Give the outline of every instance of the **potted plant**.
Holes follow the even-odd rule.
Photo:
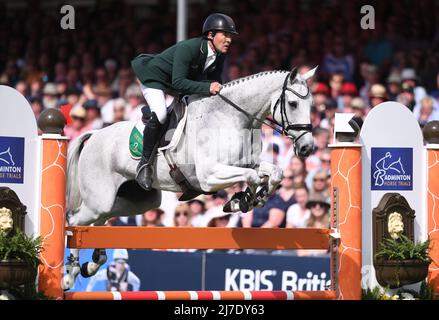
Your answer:
[[[428,253],[430,241],[420,242],[416,243],[401,233],[398,237],[393,237],[385,239],[381,242],[379,250],[375,257],[375,263],[376,275],[378,283],[383,286],[387,286],[392,289],[419,282],[425,279],[428,273],[428,267],[431,261]]]
[[[42,241],[41,237],[33,237],[27,236],[24,232],[19,229],[11,230],[11,232],[7,232],[0,230],[0,289],[5,289],[18,298],[34,298],[36,295],[35,281],[37,273],[37,269],[40,262],[39,257],[42,250]]]

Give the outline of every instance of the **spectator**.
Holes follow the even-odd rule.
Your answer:
[[[310,215],[306,222],[306,227],[311,228],[330,228],[330,223],[329,214],[330,204],[327,198],[317,193],[310,193],[306,206],[310,211]],[[324,249],[316,250],[298,250],[298,256],[313,256],[324,255],[328,253],[329,247],[325,251]]]
[[[44,109],[43,104],[41,98],[34,96],[29,99],[29,101],[31,105],[32,110],[36,118],[37,120]]]
[[[128,120],[136,122],[142,118],[142,116],[141,107],[144,105],[140,104],[144,101],[142,93],[139,86],[135,84],[129,86],[126,92],[126,99],[128,103],[127,107],[128,117],[127,115]]]
[[[207,227],[234,227],[229,225],[230,223],[230,219],[232,215],[231,213],[227,213],[217,208],[214,213],[212,213],[207,223]]]
[[[301,184],[295,188],[295,198],[297,203],[293,204],[288,208],[287,213],[287,223],[286,228],[302,228],[306,227],[306,223],[310,216],[310,210],[306,207],[308,199],[308,190],[305,184]]]
[[[126,103],[124,99],[123,98],[119,98],[114,101],[113,111],[114,111],[113,123],[114,123],[126,120],[125,118],[126,110]]]
[[[164,211],[158,208],[154,208],[156,209],[151,209],[145,212],[142,217],[142,226],[155,227],[159,227],[164,226],[162,222],[161,223],[161,219],[164,213]]]
[[[314,143],[315,147],[314,156],[319,157],[322,150],[326,149],[329,143],[329,141],[330,135],[328,130],[320,127],[319,127],[314,130]]]
[[[177,227],[187,227],[191,226],[191,214],[189,205],[187,203],[183,203],[178,205],[175,210],[174,221],[174,226]]]
[[[324,119],[322,119],[320,123],[320,127],[329,131],[330,126],[330,122],[334,119],[335,115],[336,112],[340,112],[337,105],[336,101],[332,99],[327,99],[325,103],[323,104],[324,108]],[[345,104],[344,108],[344,112],[349,112]]]
[[[288,167],[291,171],[293,176],[294,176],[294,180],[293,182],[295,185],[299,185],[300,183],[304,181],[304,180],[307,175],[305,160],[295,155],[296,156],[293,156]]]
[[[327,197],[321,193],[317,192],[311,192],[307,201],[306,206],[310,211],[310,216],[306,223],[306,226],[312,228],[329,228],[329,213],[330,205],[329,201]]]
[[[342,87],[342,105],[341,109],[345,111],[343,112],[348,112],[351,108],[352,99],[357,96],[358,96],[358,91],[356,85],[354,84],[355,83],[345,82]]]
[[[393,52],[393,48],[391,42],[385,38],[383,30],[381,21],[377,20],[375,24],[375,29],[369,30],[371,37],[364,50],[364,54],[369,62],[375,65],[385,68],[389,66],[392,56]]]
[[[327,73],[332,74],[342,74],[343,78],[351,82],[353,78],[354,68],[354,59],[352,55],[345,52],[345,42],[343,38],[337,35],[334,39],[332,48],[331,52],[327,53],[323,61],[323,65],[322,70]]]
[[[125,249],[115,249],[113,253],[113,260],[108,267],[100,270],[90,280],[87,286],[86,291],[88,292],[92,291],[97,281],[106,281],[106,287],[107,291],[118,291],[122,292],[131,291],[139,291],[141,282],[139,278],[131,271],[128,262],[128,251]]]
[[[88,130],[87,129],[85,125],[85,123],[87,114],[85,109],[81,106],[77,106],[72,109],[70,113],[70,117],[72,120],[71,124],[65,126],[64,130],[64,134],[69,137],[70,137],[70,143],[80,135]]]
[[[396,101],[398,94],[399,96],[401,85],[401,79],[400,75],[396,72],[392,72],[388,78],[387,81],[387,86],[388,96],[389,100],[394,101]]]
[[[43,95],[43,104],[45,109],[51,108],[55,108],[57,103],[58,98],[57,97],[58,94],[56,86],[54,83],[48,83],[44,86]]]
[[[328,174],[327,170],[323,169],[319,169],[315,174],[312,179],[312,184],[310,190],[311,193],[320,195],[324,197],[328,198],[330,197],[329,190],[329,180],[330,176]]]
[[[28,92],[28,86],[26,82],[24,81],[19,81],[15,86],[15,88],[19,93],[25,97],[28,97],[29,93]]]
[[[331,74],[329,83],[330,89],[330,97],[335,100],[336,100],[338,105],[340,105],[339,100],[340,97],[341,99],[342,88],[344,80],[344,75],[340,73],[333,73],[335,74]]]
[[[111,88],[102,84],[101,85],[95,86],[94,91],[93,89],[95,96],[96,94],[96,98],[99,108],[102,108],[105,104],[109,102],[111,98]]]
[[[370,90],[369,99],[371,107],[372,108],[376,106],[381,103],[385,102],[387,99],[386,94],[386,90],[384,86],[380,84],[373,84]]]
[[[365,82],[363,86],[360,90],[360,97],[365,101],[367,105],[371,104],[369,98],[371,87],[379,82],[379,74],[377,66],[373,65],[366,64],[362,64],[360,68],[361,72],[361,76],[364,78]]]
[[[296,200],[294,196],[295,192],[294,185],[294,178],[295,178],[292,170],[288,169],[286,169],[283,174],[283,178],[281,182],[279,190],[277,192],[280,197],[282,200],[284,205],[283,210],[286,211],[292,204],[296,203]]]
[[[191,216],[191,222],[192,226],[199,227],[206,225],[205,221],[205,210],[206,212],[205,203],[205,195],[201,195],[187,202],[190,208]]]
[[[355,97],[352,101],[351,106],[352,104],[352,112],[354,112],[356,117],[360,118],[364,120],[366,113],[366,106],[362,98],[358,97]]]
[[[406,106],[412,111],[414,110],[414,107],[416,103],[415,100],[414,88],[408,83],[403,83],[401,87],[401,92],[398,96],[396,101]]]
[[[87,131],[89,130],[93,130],[100,129],[103,127],[103,122],[100,116],[100,111],[97,100],[88,100],[82,105],[85,109],[87,114],[86,117],[86,122],[85,126]]]
[[[255,227],[268,228],[285,227],[286,224],[285,213],[288,206],[279,194],[275,193],[276,194],[272,194],[266,203],[262,208],[255,208],[249,212],[244,215],[241,220],[242,227]]]
[[[325,83],[321,82],[316,82],[312,87],[313,98],[314,100],[314,104],[319,112],[321,112],[325,110],[324,106],[328,98],[329,98],[330,92],[329,88]]]
[[[427,96],[422,99],[421,100],[420,104],[417,104],[414,108],[413,112],[415,117],[417,118],[420,125],[422,128],[427,122],[435,120],[439,120],[439,103],[433,99],[429,96]]]
[[[420,103],[421,99],[425,97],[427,95],[426,91],[423,87],[418,85],[418,78],[414,69],[410,68],[407,68],[402,70],[401,75],[402,84],[407,84],[413,88],[416,103]]]

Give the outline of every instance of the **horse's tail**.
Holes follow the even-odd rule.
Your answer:
[[[82,150],[85,142],[89,139],[94,132],[87,132],[82,134],[70,143],[68,151],[67,164],[67,183],[66,187],[67,201],[67,211],[74,210],[80,207],[82,201],[79,188],[79,176],[78,167],[79,157]]]

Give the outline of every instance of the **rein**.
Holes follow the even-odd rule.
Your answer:
[[[288,119],[286,111],[285,100],[285,91],[290,91],[291,92],[301,99],[305,99],[309,94],[309,89],[307,86],[307,93],[303,95],[296,91],[287,87],[289,77],[291,76],[289,72],[283,83],[282,92],[280,96],[277,100],[274,107],[273,114],[272,114],[274,118],[278,105],[280,105],[281,123],[280,123],[273,119],[261,119],[250,114],[235,103],[226,97],[219,93],[218,94],[225,102],[244,114],[249,118],[266,125],[282,135],[288,136],[293,139],[294,144],[308,132],[312,131],[312,124],[291,124]],[[301,131],[306,131],[296,137],[291,136],[288,134],[288,130]],[[281,129],[279,129],[272,124],[281,127]],[[285,122],[288,126],[284,127]],[[267,121],[271,123],[265,122]]]

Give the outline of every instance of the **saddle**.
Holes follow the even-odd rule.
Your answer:
[[[183,194],[179,199],[181,201],[186,201],[194,198],[204,192],[193,187],[174,162],[165,155],[166,151],[172,149],[178,145],[185,128],[187,117],[188,96],[185,96],[180,99],[175,99],[167,109],[167,122],[163,125],[159,140],[155,147],[157,155],[161,152],[164,154],[170,168],[170,174],[174,181],[181,187]],[[139,161],[142,155],[143,143],[143,133],[146,121],[149,119],[151,112],[148,106],[143,106],[142,111],[143,115],[142,119],[138,121],[131,131],[129,142],[129,149],[132,158]]]
[[[186,123],[187,109],[187,97],[183,97],[182,99],[175,99],[167,109],[167,120],[162,128],[160,135],[159,143],[156,148],[158,153],[171,148],[177,145],[182,135]],[[129,142],[129,148],[132,159],[138,160],[141,158],[143,149],[143,133],[146,121],[150,118],[151,112],[148,106],[144,106],[142,109],[143,118],[136,123],[131,132]]]

